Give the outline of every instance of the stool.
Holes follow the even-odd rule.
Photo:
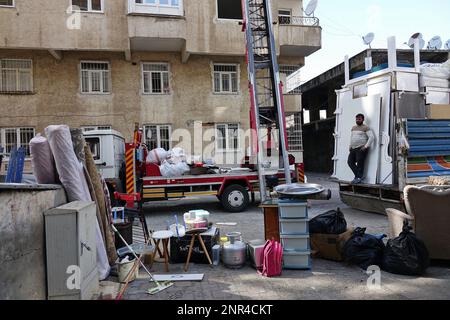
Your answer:
[[[184,270],[186,273],[188,270],[189,264],[193,249],[195,238],[197,237],[204,251],[210,265],[212,265],[213,264],[210,257],[205,245],[205,244],[201,236],[201,233],[205,232],[204,228],[199,230],[191,230],[186,232],[186,234],[191,234],[192,238],[189,247],[188,255]]]
[[[167,272],[169,271],[168,260],[168,244],[169,240],[173,235],[174,234],[170,231],[157,231],[152,234],[152,237],[155,242],[155,249],[152,256],[152,266],[156,256],[157,251],[159,254],[161,259],[162,258],[164,255],[165,271]],[[162,240],[163,248],[163,256],[162,255],[160,250],[159,249],[159,245]]]

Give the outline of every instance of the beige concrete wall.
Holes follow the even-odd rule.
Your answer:
[[[0,189],[0,240],[2,244],[0,248],[0,300],[45,300],[47,295],[45,243],[44,212],[67,202],[63,187],[56,190],[42,190],[30,189],[26,190],[10,189]]]
[[[33,126],[38,133],[50,124],[64,123],[75,127],[85,125],[111,125],[130,139],[135,121],[144,124],[172,124],[173,129],[180,128],[190,128],[193,120],[201,121],[205,123],[228,122],[240,122],[243,128],[248,128],[249,96],[248,92],[246,67],[244,58],[192,56],[188,64],[182,64],[177,53],[134,53],[131,62],[125,61],[121,53],[91,52],[67,52],[62,61],[56,61],[47,51],[0,50],[0,58],[32,58],[33,62],[34,93],[27,95],[16,95],[0,94],[0,109],[3,116],[0,119],[0,127]],[[79,64],[81,60],[109,61],[111,66],[112,93],[105,95],[88,95],[80,93]],[[171,75],[170,79],[171,89],[170,95],[143,95],[141,87],[141,62],[166,62],[170,64]],[[240,63],[240,80],[239,95],[226,95],[213,94],[211,62]]]
[[[47,48],[67,50],[73,49],[82,50],[112,50],[123,51],[128,48],[128,36],[126,12],[127,8],[127,1],[105,1],[104,13],[81,13],[81,30],[71,30],[67,28],[66,21],[72,15],[65,12],[71,3],[71,0],[15,0],[16,8],[0,8],[0,48]]]
[[[218,19],[216,1],[190,0],[184,2],[185,16],[180,18],[164,18],[152,16],[128,15],[128,26],[130,38],[147,38],[150,47],[152,42],[156,44],[161,44],[161,39],[171,40],[185,39],[185,45],[184,50],[190,54],[245,55],[245,35],[242,31],[242,27],[237,20]],[[276,46],[277,53],[280,54],[280,45],[285,45],[307,47],[311,45],[317,51],[317,44],[320,44],[321,34],[316,31],[310,31],[310,27],[286,26],[281,26],[274,24],[273,29],[277,45]],[[302,1],[294,0],[280,0],[272,2],[272,13],[274,22],[277,22],[278,8],[292,8],[292,16],[302,16]]]
[[[216,1],[194,0],[184,1],[184,16],[177,18],[163,16],[135,15],[127,15],[127,0],[115,1],[105,1],[104,13],[81,13],[80,18],[80,30],[70,30],[67,26],[67,22],[73,14],[66,12],[72,0],[16,0],[16,6],[12,8],[0,8],[0,48],[23,49],[82,50],[94,50],[128,52],[131,43],[137,39],[144,46],[146,51],[183,51],[189,54],[214,55],[234,55],[243,56],[245,52],[245,41],[241,26],[237,20],[218,19]],[[273,25],[277,52],[283,56],[304,56],[318,50],[321,44],[320,28]],[[294,0],[279,0],[272,2],[273,19],[277,21],[278,8],[292,8],[293,16],[302,16],[302,1]],[[285,53],[280,46],[298,47],[296,53]]]
[[[34,127],[37,133],[42,132],[45,127],[51,124],[66,124],[73,127],[92,125],[110,125],[115,129],[124,134],[127,140],[131,139],[135,121],[144,124],[172,124],[174,145],[178,141],[182,141],[181,146],[185,148],[193,147],[195,142],[182,132],[175,129],[186,129],[193,135],[194,121],[202,121],[204,130],[213,129],[215,123],[239,123],[242,130],[249,129],[249,107],[250,103],[246,65],[243,57],[209,56],[192,55],[188,63],[182,64],[178,53],[155,53],[143,52],[133,53],[131,61],[125,61],[121,53],[95,52],[66,52],[62,61],[56,60],[46,51],[12,50],[0,50],[0,58],[27,58],[33,60],[33,71],[34,93],[25,95],[15,94],[0,94],[0,127]],[[80,80],[79,65],[81,60],[109,61],[111,70],[111,93],[104,95],[90,95],[80,93]],[[171,93],[167,95],[147,95],[142,93],[141,62],[164,62],[170,64],[170,79]],[[212,62],[221,63],[238,63],[240,67],[239,94],[213,94]],[[301,103],[300,96],[285,95],[285,111],[299,111]],[[241,143],[241,152],[245,151],[246,145]],[[290,59],[286,59],[284,63],[295,63]],[[212,141],[206,136],[205,140]]]

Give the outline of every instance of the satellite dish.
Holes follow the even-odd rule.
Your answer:
[[[414,33],[410,38],[407,44],[410,48],[414,48],[414,44],[416,39],[419,39],[419,49],[423,49],[425,45],[425,40],[423,40],[423,35],[420,33]]]
[[[314,13],[317,8],[318,4],[318,0],[311,0],[304,11],[307,16],[315,15],[314,14]]]
[[[369,48],[371,48],[371,44],[373,41],[375,37],[375,34],[371,32],[372,33],[369,33],[365,36],[362,37],[364,44],[369,46]]]
[[[444,47],[446,50],[450,50],[450,39],[448,40],[447,41],[444,46]]]
[[[442,40],[440,36],[436,36],[432,38],[428,43],[427,49],[430,50],[438,50],[442,48]]]

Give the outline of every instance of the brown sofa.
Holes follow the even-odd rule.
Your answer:
[[[389,221],[390,230],[389,234],[390,238],[394,238],[398,236],[402,230],[404,220],[409,220],[418,238],[423,240],[429,252],[431,259],[435,259],[450,260],[450,190],[439,191],[426,188],[419,188],[415,186],[407,186],[404,190],[405,205],[407,214],[395,209],[386,209]]]

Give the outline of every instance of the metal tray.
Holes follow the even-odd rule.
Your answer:
[[[326,190],[323,186],[316,184],[301,184],[295,183],[293,184],[287,184],[278,186],[274,188],[274,191],[283,196],[288,196],[294,198],[303,198],[307,196],[321,193]]]

